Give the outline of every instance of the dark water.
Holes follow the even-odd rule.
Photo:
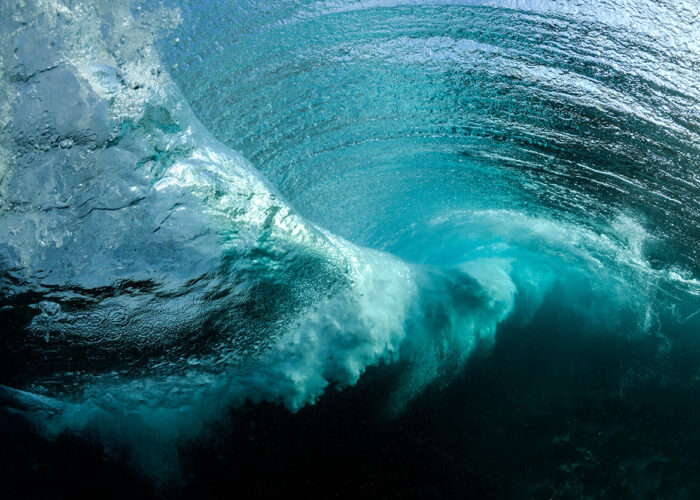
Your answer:
[[[174,1],[121,4],[63,1],[2,5],[0,71],[0,305],[0,427],[3,481],[9,498],[435,497],[439,498],[697,498],[700,493],[700,11],[694,2],[353,2]]]

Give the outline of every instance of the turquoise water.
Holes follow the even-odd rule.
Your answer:
[[[214,496],[233,487],[242,494],[295,495],[305,468],[329,470],[307,491],[326,496],[335,492],[488,498],[682,497],[696,492],[700,313],[700,14],[694,2],[541,2],[167,1],[118,5],[96,2],[17,3],[2,8],[0,180],[0,313],[7,328],[0,349],[4,436],[10,449],[64,450],[77,465],[91,454],[125,465],[122,471],[94,465],[96,477],[138,486],[134,469],[161,493]],[[15,467],[23,478],[38,466],[60,471],[63,466],[46,452]],[[266,481],[267,459],[286,472]],[[38,486],[71,488],[73,481],[47,480]]]

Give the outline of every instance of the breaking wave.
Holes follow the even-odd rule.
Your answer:
[[[328,388],[354,385],[370,366],[402,362],[389,404],[396,413],[433,383],[449,383],[477,350],[489,353],[503,324],[525,329],[538,310],[551,311],[563,343],[570,328],[597,336],[658,338],[658,351],[671,349],[674,332],[697,331],[700,310],[698,272],[700,103],[697,8],[690,4],[641,2],[632,9],[615,9],[610,2],[594,2],[587,8],[565,2],[219,2],[115,3],[39,0],[2,6],[0,216],[0,316],[8,327],[2,341],[0,377],[4,405],[38,422],[48,435],[93,429],[114,449],[127,442],[135,459],[157,471],[169,467],[161,445],[194,435],[227,409],[251,401],[277,401],[294,411],[319,399]]]

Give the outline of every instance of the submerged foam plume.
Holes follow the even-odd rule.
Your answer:
[[[175,8],[139,9],[108,3],[38,1],[6,7],[2,17],[2,123],[0,182],[0,317],[11,329],[0,354],[3,403],[36,419],[51,436],[66,430],[96,430],[115,453],[126,443],[137,460],[162,473],[164,450],[246,400],[280,402],[293,411],[316,401],[330,387],[353,386],[369,367],[400,361],[407,367],[395,378],[393,407],[400,409],[435,382],[445,382],[460,372],[478,347],[491,347],[502,324],[527,324],[544,304],[602,335],[661,334],[655,301],[659,293],[698,294],[700,287],[688,265],[688,248],[680,248],[677,267],[655,263],[650,254],[659,241],[633,209],[599,213],[583,224],[574,216],[596,205],[597,192],[581,192],[569,212],[552,208],[576,188],[572,177],[541,196],[542,210],[532,210],[524,193],[545,182],[535,175],[534,159],[556,163],[543,138],[521,123],[517,109],[505,122],[522,135],[510,141],[498,134],[501,122],[487,122],[488,133],[472,132],[474,150],[452,151],[456,134],[474,125],[457,115],[452,123],[429,120],[462,100],[453,75],[471,64],[494,79],[499,69],[530,84],[567,74],[518,64],[493,65],[485,54],[504,61],[510,55],[492,44],[459,42],[459,34],[372,40],[336,40],[328,51],[303,53],[309,61],[337,64],[329,74],[341,82],[366,82],[348,101],[362,123],[320,106],[313,120],[285,133],[285,95],[273,106],[255,105],[248,84],[269,83],[281,73],[305,85],[316,79],[285,68],[258,66],[260,51],[250,50],[239,65],[261,73],[231,98],[226,113],[240,113],[239,122],[211,118],[211,110],[221,108],[207,93],[225,73],[189,74],[201,66],[173,70],[184,81],[184,97],[165,69],[155,45],[170,31],[182,29],[183,12]],[[346,32],[323,25],[332,15],[362,10],[355,4],[311,17],[302,9],[290,18],[262,23],[260,47],[277,46],[264,36],[316,17],[332,38]],[[563,124],[552,137],[572,146],[566,169],[578,164],[598,173]],[[438,75],[427,70],[385,92],[377,66],[410,76],[414,68],[442,68]],[[195,117],[188,100],[219,137],[240,141],[256,165],[216,139]],[[605,107],[637,118],[646,116],[645,103],[632,105],[613,98]],[[589,106],[590,97],[579,93],[590,81],[571,77],[566,86],[577,106]],[[496,158],[533,169],[520,177],[491,165]],[[339,236],[298,214],[286,196],[317,222],[334,219]],[[589,182],[597,187],[605,176],[617,179],[605,189],[623,190],[619,172],[609,172]],[[431,172],[435,159],[445,163],[448,180]],[[353,64],[366,65],[367,82],[348,70]],[[386,21],[368,8],[370,29]],[[351,186],[360,187],[356,198],[339,196]],[[251,127],[254,145],[236,127]],[[564,176],[564,162],[546,174]],[[511,144],[530,146],[522,158]],[[255,169],[261,167],[280,188],[276,188]],[[671,195],[659,189],[649,204]],[[665,115],[655,121],[665,127],[673,120]],[[313,147],[299,146],[297,137],[306,137]],[[323,130],[321,146],[310,130]],[[317,39],[291,32],[311,45]],[[677,139],[687,146],[692,130]],[[498,80],[499,93],[513,90]],[[493,96],[478,95],[473,101],[486,102]],[[371,206],[384,200],[382,214]],[[406,126],[401,116],[416,118]],[[487,115],[475,104],[473,113]]]

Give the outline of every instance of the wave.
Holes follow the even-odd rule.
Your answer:
[[[672,188],[657,179],[599,167],[562,123],[538,123],[551,134],[544,139],[527,128],[551,112],[533,107],[499,123],[486,95],[457,92],[470,70],[522,81],[534,96],[554,80],[567,89],[575,106],[600,107],[651,127],[650,156],[661,152],[660,140],[673,136],[684,149],[678,163],[696,154],[696,119],[681,110],[686,102],[697,105],[697,87],[690,78],[697,61],[679,66],[677,79],[638,70],[635,81],[649,80],[669,95],[684,94],[660,115],[648,111],[659,99],[644,102],[616,95],[614,78],[597,86],[595,76],[523,64],[497,44],[443,31],[458,7],[460,16],[501,27],[515,16],[527,23],[530,12],[474,9],[431,2],[397,2],[360,8],[354,3],[278,7],[283,17],[252,22],[244,6],[223,5],[205,15],[195,2],[175,7],[36,1],[33,7],[3,6],[2,75],[0,217],[0,314],[9,328],[0,357],[3,404],[36,419],[49,435],[95,428],[113,449],[129,441],[134,457],[154,470],[170,467],[159,446],[197,433],[205,423],[248,400],[280,402],[293,411],[317,400],[328,388],[354,385],[369,367],[400,361],[406,365],[397,379],[391,404],[398,410],[436,381],[447,381],[462,369],[476,350],[489,349],[503,323],[526,325],[543,304],[598,335],[664,335],[664,315],[691,321],[700,291],[691,244],[674,246],[675,257],[659,262],[660,249],[697,219],[697,180],[680,171]],[[238,29],[206,34],[210,45],[184,36],[194,12],[208,24],[226,9]],[[635,193],[630,184],[651,193],[622,209],[596,210],[601,193]],[[673,212],[687,221],[661,238],[654,217],[667,212],[676,196],[687,209]],[[390,16],[416,31],[384,38],[376,33]],[[570,155],[544,173],[523,167],[568,151]],[[307,99],[321,99],[301,124],[294,121]],[[338,28],[358,25],[354,12],[366,21],[366,38]],[[376,68],[396,70],[395,88],[383,92],[387,76]],[[635,208],[646,203],[658,210],[644,220]],[[492,165],[497,159],[522,168],[524,174]],[[578,188],[573,164],[590,173]],[[297,94],[279,91],[280,82],[294,82]],[[509,139],[499,136],[500,126],[519,132]],[[314,95],[320,79],[330,98]],[[614,141],[600,147],[609,154],[621,145]],[[420,104],[442,95],[450,97],[433,105]],[[566,23],[564,11],[547,22]],[[462,112],[444,114],[458,103]],[[233,72],[238,85],[225,84]],[[497,94],[501,80],[491,79]]]

